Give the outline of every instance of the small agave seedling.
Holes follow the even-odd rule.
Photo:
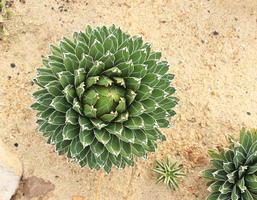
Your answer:
[[[229,148],[220,152],[214,150],[210,150],[209,154],[211,158],[212,168],[204,171],[203,176],[209,180],[209,190],[212,192],[208,198],[208,200],[256,200],[257,198],[257,131],[255,130],[248,131],[242,128],[240,135],[240,142],[236,142],[231,139],[231,144]]]
[[[92,29],[89,25],[84,32],[75,32],[72,39],[63,38],[57,46],[51,45],[51,54],[43,62],[43,67],[39,68],[37,76],[35,81],[41,88],[33,94],[37,101],[31,107],[37,111],[39,130],[48,138],[48,142],[55,145],[59,154],[67,153],[68,157],[75,159],[82,167],[87,165],[92,169],[98,169],[102,168],[109,173],[113,165],[123,169],[126,164],[133,165],[134,156],[145,157],[146,153],[155,151],[157,139],[164,140],[165,138],[157,128],[169,127],[169,118],[176,114],[172,109],[177,103],[177,99],[171,95],[176,91],[170,85],[174,76],[168,73],[169,67],[168,62],[160,60],[162,53],[153,51],[148,43],[144,43],[141,37],[132,37],[113,25],[109,29],[104,26]]]
[[[157,183],[159,183],[161,182],[168,186],[171,189],[176,190],[178,187],[179,189],[179,180],[185,175],[182,169],[182,165],[177,164],[176,162],[172,163],[169,158],[167,158],[163,161],[156,161],[156,165],[153,170],[157,175]]]

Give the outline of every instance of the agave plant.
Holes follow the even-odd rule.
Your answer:
[[[126,164],[133,165],[135,156],[140,157],[145,157],[147,153],[155,151],[157,139],[164,140],[165,136],[157,128],[169,127],[169,118],[176,114],[172,109],[177,103],[177,99],[171,95],[176,91],[170,84],[174,76],[168,73],[169,67],[168,62],[160,60],[162,53],[153,51],[148,43],[144,43],[141,37],[133,37],[121,31],[122,30],[114,25],[108,28],[104,26],[93,29],[89,25],[84,32],[75,32],[72,39],[63,38],[58,45],[50,45],[51,54],[43,60],[43,65],[38,71],[35,81],[41,88],[33,94],[37,101],[31,107],[37,111],[39,130],[48,138],[48,142],[55,145],[58,153],[63,154],[67,153],[68,157],[78,161],[81,167],[87,165],[92,169],[98,169],[102,168],[109,173],[113,165],[123,169]]]
[[[168,186],[171,189],[176,190],[178,187],[179,189],[179,180],[185,175],[182,169],[183,168],[182,165],[177,164],[176,162],[172,163],[168,157],[163,161],[156,161],[156,165],[153,170],[157,175],[157,183],[159,183],[161,182]]]
[[[211,158],[212,168],[207,170],[203,172],[204,177],[209,180],[209,190],[212,192],[208,198],[208,200],[257,200],[257,131],[255,130],[248,131],[242,128],[240,135],[240,142],[236,142],[232,140],[229,148],[220,152],[214,150],[210,150],[209,154]]]

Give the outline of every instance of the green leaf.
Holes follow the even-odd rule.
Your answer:
[[[83,113],[82,108],[80,103],[75,97],[73,100],[73,107],[72,108],[81,115],[82,115],[82,111]]]
[[[69,103],[66,101],[65,97],[61,96],[56,96],[58,97],[55,97],[52,101],[50,105],[56,110],[60,112],[66,113],[67,111],[70,107]]]
[[[83,82],[76,88],[76,92],[79,99],[81,100],[84,95],[85,89],[85,83]]]
[[[98,79],[97,85],[108,87],[108,86],[112,85],[113,82],[112,79],[109,78],[105,76],[100,76],[99,81]]]
[[[144,127],[144,124],[142,118],[138,116],[134,116],[136,117],[131,117],[128,119],[129,120],[125,122],[124,125],[125,126],[130,129],[139,129]]]
[[[67,71],[73,74],[75,69],[77,68],[78,63],[74,63],[76,62],[72,59],[70,54],[66,53],[65,55],[64,53],[64,58],[63,62],[66,70]]]
[[[124,128],[122,132],[120,137],[122,140],[126,142],[133,143],[135,142],[135,136],[133,131],[127,128]]]
[[[167,93],[164,91],[156,88],[154,89],[153,89],[152,93],[151,98],[158,103],[160,102],[166,97]]]
[[[59,81],[51,81],[53,82],[49,82],[46,86],[45,84],[45,87],[50,94],[54,96],[63,96],[62,90],[63,90],[62,86],[61,86]]]
[[[114,120],[118,115],[118,113],[116,112],[110,112],[112,113],[105,114],[101,116],[100,115],[100,119],[104,121],[105,122],[110,122]]]
[[[57,111],[54,111],[49,117],[48,121],[50,124],[57,125],[61,125],[65,124],[65,114]]]
[[[223,169],[228,173],[230,173],[234,171],[235,169],[235,167],[233,163],[231,162],[223,162]]]
[[[79,124],[81,128],[82,131],[87,130],[92,130],[93,128],[93,126],[91,122],[87,118],[83,117],[80,116],[79,119]]]
[[[73,104],[74,100],[76,97],[76,92],[73,86],[72,85],[68,85],[64,88],[63,92],[65,97],[68,103],[69,102],[71,104]]]
[[[240,179],[237,183],[237,187],[238,186],[241,192],[242,193],[243,193],[248,189],[246,187],[244,178]]]
[[[75,45],[72,41],[67,38],[64,37],[62,41],[60,43],[61,50],[64,52],[70,53],[74,53],[75,55]]]
[[[132,90],[128,89],[126,92],[126,99],[127,105],[130,105],[134,100],[136,96],[136,93]]]
[[[142,129],[135,129],[137,130],[132,130],[133,133],[135,137],[134,143],[140,144],[147,145],[147,137],[145,133]]]
[[[139,102],[143,105],[145,112],[146,113],[150,113],[156,110],[157,110],[158,107],[156,106],[158,106],[156,102],[154,100],[150,99],[146,99],[146,100]]]
[[[84,115],[90,118],[96,118],[96,115],[97,109],[93,106],[85,104],[83,109]]]
[[[113,77],[113,79],[117,85],[119,85],[125,88],[126,88],[126,84],[124,79],[119,77]]]
[[[131,75],[132,77],[141,78],[145,77],[147,73],[147,65],[143,64],[135,64],[133,68],[133,73]],[[146,84],[143,82],[142,82],[142,83]],[[152,79],[151,82],[153,81]]]
[[[134,101],[130,106],[128,110],[130,116],[138,116],[145,112],[145,109],[142,103],[137,101]]]
[[[127,47],[125,47],[120,49],[114,54],[115,58],[115,63],[117,64],[128,61],[129,59],[129,52]]]
[[[39,86],[44,86],[48,84],[49,82],[57,80],[57,78],[53,75],[38,75],[36,79],[37,84],[41,85]]]
[[[93,57],[95,61],[96,60],[97,60],[103,56],[104,52],[104,48],[102,44],[97,40],[94,40],[94,41],[89,50],[89,55]]]
[[[97,115],[99,116],[104,114],[109,113],[112,111],[113,105],[113,99],[109,97],[101,96],[100,97],[97,102],[95,106]]]
[[[74,77],[73,74],[67,71],[65,71],[57,73],[57,75],[62,86],[64,88],[68,85],[73,85],[74,81]]]
[[[53,55],[60,57],[62,56],[62,52],[60,48],[52,44],[50,46],[50,50]]]
[[[142,84],[141,85],[140,87],[137,91],[136,101],[137,100],[142,101],[147,99],[151,96],[153,89],[154,88],[152,88],[146,85]]]
[[[108,124],[99,119],[90,119],[90,120],[94,126],[96,128],[100,130],[101,129],[107,126]]]
[[[145,156],[146,153],[144,149],[141,145],[137,144],[133,144],[132,146],[132,150],[133,154],[134,154],[139,157],[141,157]]]
[[[88,55],[83,54],[82,58],[79,62],[79,68],[82,68],[86,70],[84,71],[89,71],[89,70],[93,65],[94,62],[92,57]]]
[[[105,68],[104,63],[100,61],[95,61],[94,65],[92,66],[87,74],[87,77],[93,77],[101,74]]]
[[[48,63],[54,74],[56,74],[65,70],[65,67],[63,63],[61,62],[53,61],[51,61]]]
[[[95,84],[99,81],[99,76],[93,76],[95,77],[91,77],[87,78],[86,83],[86,88],[88,88]]]
[[[162,75],[166,74],[168,72],[169,68],[168,62],[166,61],[161,61],[157,62],[157,65],[154,71],[154,73],[156,73]]]
[[[69,140],[65,140],[67,141],[61,141],[61,142],[56,144],[56,150],[58,153],[58,155],[62,155],[68,152],[69,150],[70,145],[71,141]]]
[[[150,54],[148,59],[151,60],[159,60],[160,59],[162,55],[161,52],[156,52],[152,51]]]
[[[37,103],[32,104],[31,107],[32,109],[37,111],[41,112],[49,108],[47,107],[36,102]]]
[[[41,120],[47,121],[48,120],[50,116],[55,110],[51,108],[48,108],[42,112],[37,114],[38,118],[39,119],[43,119]]]
[[[141,84],[141,80],[140,78],[132,77],[126,77],[125,80],[127,88],[133,90],[133,91],[137,91],[139,88]]]
[[[215,181],[215,176],[214,178],[213,173],[217,170],[215,169],[208,169],[204,171],[203,170],[202,175],[203,177],[212,181]]]
[[[69,123],[75,125],[79,124],[78,123],[79,114],[71,108],[66,112],[65,123]]]
[[[222,194],[226,194],[230,193],[233,187],[233,183],[232,185],[229,181],[225,181],[227,182],[223,182],[225,183],[221,185],[219,189],[219,190],[221,193]]]
[[[96,159],[93,153],[91,152],[90,151],[87,155],[87,162],[90,169],[96,168],[97,166]]]
[[[104,128],[110,133],[116,135],[121,135],[122,131],[123,131],[123,127],[121,123],[111,123],[106,127]]]
[[[117,104],[116,111],[119,113],[121,113],[126,111],[126,103],[125,98],[121,97],[123,98],[120,98],[118,105]]]
[[[104,145],[96,140],[94,140],[90,147],[96,158],[98,157],[103,153],[105,149]]]
[[[112,154],[116,156],[118,156],[120,154],[121,148],[120,141],[115,135],[111,135],[111,139],[110,140],[106,145],[107,146],[105,146],[108,151]]]
[[[247,200],[255,200],[250,192],[246,189],[246,190],[242,195],[242,199]]]
[[[120,141],[121,145],[121,150],[120,154],[123,156],[128,158],[131,157],[132,153],[132,149],[131,144],[126,142]]]
[[[110,34],[105,40],[103,45],[104,49],[104,52],[106,52],[110,51],[112,53],[116,52],[118,46],[118,42],[116,37],[112,34]]]
[[[236,168],[237,168],[245,162],[245,156],[240,151],[236,150],[235,152],[234,159],[233,160]]]
[[[256,193],[257,191],[257,175],[253,174],[251,175],[249,175],[245,176],[245,183],[247,186],[247,187],[251,192]]]
[[[97,140],[103,144],[105,145],[106,144],[110,141],[111,137],[111,136],[106,130],[102,130],[94,129],[94,133]]]
[[[155,87],[161,80],[161,76],[157,74],[149,73],[145,75],[141,81],[141,83],[147,85],[151,87]]]
[[[73,158],[74,158],[80,154],[84,148],[80,141],[79,140],[78,136],[77,138],[74,138],[71,143],[70,146],[70,153]]]
[[[120,63],[116,66],[121,72],[122,77],[129,77],[133,71],[134,69],[134,67],[132,61],[126,61],[128,62],[124,62]]]
[[[96,103],[99,98],[99,97],[98,93],[94,90],[92,88],[92,90],[90,89],[89,91],[88,89],[83,97],[83,104],[87,104],[92,106],[96,104]]]
[[[83,131],[80,131],[79,136],[80,142],[82,143],[83,147],[84,147],[88,146],[92,144],[95,138],[94,133],[92,130],[88,130],[84,129]]]
[[[41,89],[37,91],[32,94],[34,98],[38,100],[45,97],[46,95],[51,96],[51,95],[47,93],[49,92],[45,89]]]
[[[119,114],[117,118],[116,117],[115,122],[119,122],[120,123],[128,120],[129,115],[128,112],[124,112],[124,113]]]
[[[254,166],[249,166],[248,173],[249,175],[254,174],[256,174],[257,170],[257,165],[252,165]]]
[[[78,86],[85,81],[86,75],[85,69],[84,68],[80,68],[74,71],[75,86],[76,87]]]
[[[158,123],[156,121],[151,115],[147,114],[143,114],[139,117],[141,117],[141,119],[143,119],[144,128],[147,129],[151,129],[156,128],[158,127]]]
[[[63,142],[62,131],[62,126],[61,126],[55,130],[52,135],[50,141],[51,144],[56,144],[61,142],[62,140]]]
[[[105,55],[102,56],[99,60],[103,62],[105,66],[105,69],[109,69],[109,68],[113,67],[115,59],[115,56],[109,51],[107,51]]]
[[[83,54],[88,54],[89,52],[89,48],[85,42],[83,42],[79,41],[76,46],[75,51],[76,55],[80,61],[83,57]]]
[[[123,73],[122,72],[119,68],[115,66],[115,67],[110,68],[104,71],[103,70],[103,74],[104,74],[109,77],[118,76],[119,76]]]
[[[44,106],[49,107],[51,103],[53,98],[55,98],[53,96],[49,94],[44,94],[46,95],[42,95],[40,98],[36,99],[39,101],[37,102]]]
[[[73,125],[68,123],[64,126],[63,133],[63,139],[66,140],[71,140],[78,136],[80,131],[79,126],[75,125]]]
[[[134,60],[133,61],[133,63],[137,64],[141,64],[145,62],[143,61],[145,61],[147,56],[147,53],[146,49],[140,49],[138,50],[137,50],[130,55],[130,59]]]

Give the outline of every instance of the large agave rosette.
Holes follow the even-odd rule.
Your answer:
[[[82,167],[87,165],[91,168],[98,169],[102,168],[109,173],[113,164],[120,168],[124,168],[126,164],[133,165],[134,156],[142,157],[156,149],[156,141],[166,139],[157,128],[169,127],[169,118],[176,113],[172,110],[177,103],[177,98],[170,96],[176,91],[170,84],[174,76],[168,73],[169,67],[167,61],[160,61],[161,53],[153,51],[148,43],[144,43],[141,37],[132,37],[113,25],[109,29],[104,26],[92,29],[89,25],[84,32],[75,32],[72,39],[63,38],[57,46],[51,45],[51,53],[43,62],[43,67],[39,68],[36,82],[41,88],[33,94],[37,101],[31,107],[37,111],[39,130],[48,138],[48,142],[55,145],[59,154],[67,153],[68,157],[75,159]]]

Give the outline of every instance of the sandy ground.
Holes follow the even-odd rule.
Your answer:
[[[207,154],[207,148],[226,145],[226,135],[231,134],[237,138],[241,127],[256,127],[257,113],[257,0],[204,0],[200,1],[164,0],[139,1],[83,0],[66,1],[58,0],[26,0],[25,4],[16,0],[13,9],[16,15],[6,24],[10,35],[5,40],[0,42],[0,136],[22,160],[24,165],[24,178],[35,176],[51,181],[55,186],[55,190],[41,200],[70,200],[73,195],[82,195],[88,200],[202,200],[207,196],[205,182],[200,176],[200,171],[209,166]],[[33,101],[31,94],[36,88],[31,82],[36,73],[36,69],[41,63],[41,56],[48,54],[48,44],[57,41],[64,35],[69,36],[73,31],[83,29],[88,23],[94,26],[113,23],[122,27],[123,30],[133,34],[141,34],[145,40],[152,43],[154,49],[162,51],[164,56],[171,65],[171,72],[176,75],[175,85],[180,103],[176,108],[177,116],[172,119],[174,126],[170,129],[163,130],[167,137],[167,141],[160,144],[158,150],[155,154],[150,154],[148,160],[139,160],[134,168],[127,168],[123,171],[114,169],[109,176],[103,173],[80,168],[77,164],[68,162],[65,157],[58,157],[54,152],[54,148],[46,143],[45,139],[36,131],[35,114],[29,107]],[[166,154],[182,162],[185,167],[187,176],[181,184],[180,190],[174,192],[161,185],[156,185],[154,175],[151,171],[155,159],[165,158]],[[16,67],[12,68],[10,63],[15,63]]]

